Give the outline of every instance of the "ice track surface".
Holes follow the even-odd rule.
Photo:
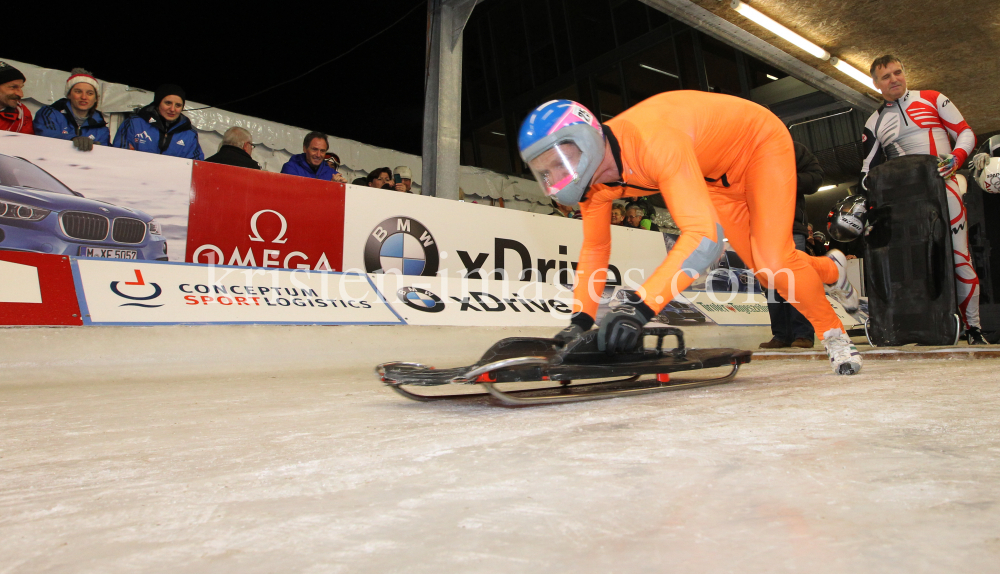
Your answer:
[[[744,366],[735,382],[724,386],[577,404],[509,410],[478,403],[429,404],[407,401],[376,381],[370,371],[332,361],[260,358],[209,364],[205,355],[154,354],[165,339],[181,350],[206,345],[204,331],[114,330],[142,351],[117,360],[94,358],[95,349],[113,342],[76,340],[84,330],[2,330],[0,338],[0,503],[0,573],[87,572],[415,572],[994,572],[1000,569],[999,360],[868,361],[858,377],[835,377],[823,361],[764,361]],[[276,339],[313,358],[337,331],[271,330],[244,331],[259,342]],[[80,356],[43,365],[37,359],[43,346]],[[369,361],[410,358],[399,349]],[[444,344],[437,334],[413,346]],[[493,340],[513,334],[496,332],[479,338]]]

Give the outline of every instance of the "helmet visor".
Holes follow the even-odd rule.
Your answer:
[[[568,141],[563,141],[544,151],[529,162],[529,167],[546,195],[553,196],[580,179],[579,168],[582,157],[582,151],[575,143]]]

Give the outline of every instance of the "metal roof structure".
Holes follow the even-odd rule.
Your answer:
[[[974,131],[980,136],[1000,131],[1000,97],[996,93],[998,71],[993,61],[1000,46],[1000,7],[995,0],[967,0],[945,3],[929,0],[829,0],[821,2],[806,0],[750,0],[753,7],[866,73],[872,60],[888,52],[896,56],[905,64],[910,89],[932,89],[946,94],[959,108]],[[792,73],[807,83],[856,105],[871,107],[880,105],[882,97],[833,67],[830,62],[816,58],[738,13],[728,0],[642,0],[643,2],[726,42],[732,44]]]

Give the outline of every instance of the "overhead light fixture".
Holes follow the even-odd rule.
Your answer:
[[[642,68],[676,79],[679,79],[679,76],[659,69],[645,64],[640,63],[639,66]]]
[[[831,57],[830,62],[834,67],[857,81],[873,91],[878,91],[874,85],[871,76],[855,68],[846,62],[836,57]]]
[[[779,78],[770,74],[766,74],[766,77],[771,80],[778,80]]]
[[[731,7],[745,17],[816,57],[823,60],[831,59],[831,54],[822,48],[753,8],[741,0],[731,0]]]
[[[491,133],[496,135],[505,137],[505,133],[495,132],[497,131],[491,131]]]
[[[838,186],[834,185],[826,185],[828,186],[823,186],[819,188],[818,187],[818,191],[824,191],[836,188]]]

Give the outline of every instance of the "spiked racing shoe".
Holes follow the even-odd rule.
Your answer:
[[[842,329],[832,329],[824,333],[823,343],[826,350],[834,373],[841,375],[853,375],[859,373],[862,367],[862,357],[853,343]]]
[[[838,271],[838,278],[835,283],[825,285],[826,292],[844,306],[845,310],[852,315],[858,311],[859,307],[859,295],[847,278],[846,262],[847,260],[844,254],[840,250],[832,249],[825,255],[836,264]]]

